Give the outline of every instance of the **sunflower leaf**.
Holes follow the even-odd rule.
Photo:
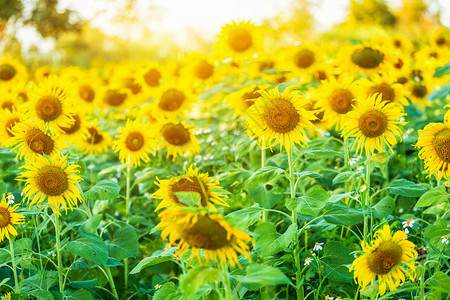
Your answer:
[[[154,300],[165,300],[169,299],[174,300],[182,299],[183,295],[179,292],[177,290],[176,285],[172,282],[168,282],[164,284],[163,284],[161,288],[158,289],[155,293],[153,297]]]
[[[449,196],[445,190],[444,186],[440,186],[440,187],[435,188],[428,191],[421,196],[415,206],[415,208],[426,207],[430,206],[437,205],[448,200]]]
[[[208,266],[198,266],[188,271],[188,273],[180,277],[180,288],[183,294],[188,295],[201,295],[213,287],[210,284],[220,279],[220,273],[218,269]]]
[[[127,226],[123,226],[114,232],[113,238],[111,242],[108,246],[110,256],[120,261],[126,258],[130,258],[131,257],[135,258],[139,249],[139,245],[138,236],[136,231]]]
[[[395,179],[387,189],[389,192],[397,195],[401,195],[407,197],[419,197],[426,192],[427,188],[422,185],[418,184],[415,183],[406,179],[402,178],[402,179]]]
[[[77,255],[81,257],[101,265],[105,265],[107,263],[108,255],[108,250],[106,245],[104,241],[99,237],[93,234],[88,233],[84,233],[78,240],[72,241],[67,244],[68,251],[75,255]]]
[[[264,222],[259,225],[255,230],[254,235],[255,245],[254,250],[258,253],[260,257],[266,257],[277,253],[286,249],[295,237],[297,230],[296,224],[291,224],[284,234],[278,233],[276,229],[274,224],[269,222]]]
[[[192,207],[199,206],[199,207],[202,206],[201,201],[201,195],[197,192],[175,192],[175,194],[178,198],[180,202],[187,205],[188,206]]]
[[[450,62],[444,65],[437,68],[436,69],[434,74],[433,77],[440,77],[444,75],[450,74]]]
[[[105,200],[114,199],[118,197],[119,196],[120,188],[118,184],[110,180],[100,180],[99,182],[95,184],[92,188],[85,192],[85,195],[88,200]]]
[[[246,275],[238,278],[238,282],[243,282],[247,285],[250,290],[255,291],[265,286],[269,285],[273,285],[292,284],[288,277],[281,271],[278,268],[262,264],[254,264],[249,265],[246,269]]]

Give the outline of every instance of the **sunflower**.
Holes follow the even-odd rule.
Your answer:
[[[191,92],[191,88],[187,86],[185,80],[183,84],[178,84],[173,81],[170,83],[166,83],[159,88],[155,96],[155,101],[152,103],[155,116],[166,118],[174,118],[178,117],[183,118],[186,116],[186,111],[191,108],[191,104],[194,100],[194,96]]]
[[[92,124],[86,126],[88,133],[87,137],[79,141],[78,147],[86,153],[93,154],[97,154],[102,153],[108,151],[111,144],[111,136],[105,131],[101,130],[96,121],[90,123]]]
[[[18,61],[9,57],[0,58],[0,83],[11,84],[15,83],[19,81],[23,81],[27,80],[28,75],[25,66]]]
[[[132,99],[130,91],[116,82],[116,83],[107,85],[101,89],[99,98],[101,99],[104,108],[126,108],[132,106]]]
[[[280,56],[283,57],[281,60],[283,62],[281,66],[283,70],[289,70],[293,72],[300,78],[304,80],[308,79],[316,72],[316,68],[322,61],[324,56],[322,52],[318,46],[314,44],[300,44],[293,47],[286,48],[280,52]]]
[[[67,127],[59,127],[62,131],[61,136],[67,143],[69,145],[73,144],[78,145],[89,136],[88,125],[85,114],[81,111],[71,115],[75,122]]]
[[[27,120],[22,120],[13,127],[12,127],[10,131],[13,135],[9,141],[12,145],[16,145],[10,150],[17,152],[17,158],[21,159],[25,156],[26,159],[32,159],[44,155],[44,154],[49,156],[55,154],[63,149],[62,142],[55,133],[49,131],[43,122],[38,120],[34,122]]]
[[[227,95],[225,99],[229,102],[234,110],[236,116],[240,117],[241,116],[245,116],[246,112],[248,108],[255,104],[256,99],[262,97],[258,91],[264,89],[268,89],[269,85],[250,84],[250,85],[241,88],[235,92],[231,93],[232,94]]]
[[[60,127],[68,127],[75,122],[72,116],[75,112],[73,105],[73,96],[70,83],[55,76],[50,76],[33,88],[29,94],[29,100],[25,104],[26,111],[24,117],[31,119],[41,120],[49,124],[53,132],[61,131]]]
[[[162,200],[154,211],[156,211],[169,206],[186,206],[186,204],[180,201],[176,194],[178,192],[197,192],[200,196],[200,203],[203,207],[207,207],[214,211],[217,211],[213,203],[225,206],[230,206],[221,198],[227,198],[227,196],[223,194],[212,191],[214,190],[221,189],[218,180],[208,176],[208,173],[199,173],[199,170],[191,165],[185,174],[177,177],[174,177],[168,180],[162,180],[155,178],[159,181],[154,183],[160,188],[151,196],[153,198]]]
[[[353,72],[365,74],[369,73],[373,74],[385,70],[387,64],[390,60],[390,53],[394,51],[388,50],[387,46],[383,47],[379,46],[378,43],[371,42],[373,43],[365,43],[361,45],[348,45],[341,47],[341,48],[338,54],[338,62],[339,60],[345,69],[346,67],[351,75]]]
[[[197,53],[192,53],[183,57],[185,64],[180,71],[180,76],[189,80],[195,85],[202,84],[209,84],[214,83],[217,72],[215,72],[215,66],[211,59],[203,54]]]
[[[113,149],[117,152],[119,152],[119,158],[122,163],[126,163],[135,166],[139,166],[141,160],[148,164],[150,160],[148,153],[155,154],[154,150],[156,145],[155,141],[151,134],[151,129],[147,124],[137,120],[132,121],[128,119],[125,127],[118,130],[119,135],[115,136],[116,139],[113,143]]]
[[[15,110],[19,111],[20,109],[20,104],[21,104],[19,96],[17,92],[15,91],[14,86],[0,86],[0,95],[2,95],[0,99],[0,110],[7,110],[11,111]]]
[[[354,111],[347,113],[343,126],[342,134],[345,138],[354,137],[355,139],[352,149],[356,147],[356,153],[362,153],[364,148],[366,155],[373,153],[376,148],[379,152],[383,152],[383,145],[386,144],[389,149],[393,152],[391,146],[397,143],[396,135],[401,139],[402,132],[398,125],[403,125],[407,122],[396,121],[405,115],[400,105],[382,100],[382,95],[378,94],[374,94],[365,101],[358,101],[358,106],[356,106]]]
[[[138,66],[136,72],[136,77],[135,75],[136,82],[140,84],[144,89],[151,93],[158,89],[161,85],[164,80],[167,80],[166,68],[155,62],[145,62]]]
[[[447,117],[443,123],[429,123],[424,129],[419,131],[420,134],[417,143],[414,147],[420,147],[419,158],[423,159],[425,164],[425,170],[429,173],[428,177],[434,174],[440,179],[443,177],[447,180],[450,174],[450,121]]]
[[[308,103],[305,98],[287,87],[282,94],[277,87],[276,89],[266,91],[260,90],[261,98],[256,101],[254,105],[247,110],[246,126],[248,130],[247,133],[251,136],[257,136],[260,144],[265,148],[271,148],[279,142],[282,150],[283,144],[287,152],[291,152],[291,145],[295,148],[295,144],[307,144],[308,140],[305,129],[310,128],[314,128],[312,121],[316,119],[313,112],[304,108]]]
[[[211,214],[203,211],[196,213],[187,212],[179,208],[170,208],[160,213],[161,223],[157,226],[162,230],[161,237],[168,240],[168,246],[174,245],[178,248],[177,256],[181,256],[190,248],[192,249],[191,262],[196,256],[200,263],[203,263],[200,250],[203,250],[205,264],[211,260],[224,263],[228,261],[233,268],[236,264],[242,268],[238,260],[238,253],[242,254],[247,260],[251,262],[248,243],[253,241],[251,237],[246,233],[240,230],[234,228],[224,220],[222,215],[218,214]]]
[[[83,181],[81,177],[77,175],[79,166],[75,164],[69,165],[67,160],[67,156],[53,155],[49,157],[40,156],[34,161],[27,162],[19,168],[27,170],[22,172],[18,180],[26,182],[26,185],[22,192],[25,194],[23,201],[27,201],[30,206],[36,203],[39,204],[48,199],[48,203],[50,207],[57,216],[61,215],[59,210],[62,205],[65,209],[67,215],[67,208],[73,211],[73,206],[78,207],[78,204],[82,202],[82,198],[76,185],[78,182]]]
[[[0,146],[5,147],[10,147],[14,145],[12,140],[11,138],[15,136],[11,130],[18,123],[20,122],[20,117],[19,113],[15,110],[11,111],[7,110],[0,110]]]
[[[35,70],[34,75],[35,80],[39,82],[44,80],[54,73],[50,66],[46,65],[39,67]]]
[[[382,100],[392,102],[398,103],[404,106],[410,105],[405,96],[406,91],[403,85],[397,82],[392,81],[393,78],[387,74],[383,76],[376,74],[371,76],[370,80],[364,79],[359,80],[359,86],[362,93],[365,97],[369,97],[374,94],[378,93],[382,95]]]
[[[181,156],[185,155],[192,156],[197,153],[201,150],[198,140],[192,133],[189,129],[193,126],[187,124],[183,122],[177,122],[168,121],[159,123],[159,146],[167,148],[167,157],[172,156],[174,161],[176,159],[177,155]]]
[[[414,282],[414,277],[415,267],[414,263],[417,256],[415,249],[415,245],[411,242],[406,240],[407,236],[403,231],[397,231],[392,237],[389,225],[384,225],[383,228],[375,232],[374,237],[377,238],[369,243],[363,241],[361,245],[365,254],[355,259],[349,271],[354,270],[355,281],[364,289],[378,274],[378,294],[383,295],[386,291],[386,285],[392,291],[396,290],[398,286],[402,285],[405,280],[405,273]],[[407,271],[403,266],[407,266],[411,271]]]
[[[357,81],[353,81],[351,77],[341,76],[336,79],[332,76],[327,80],[322,81],[320,85],[316,90],[313,96],[313,100],[317,101],[316,105],[319,109],[324,111],[323,119],[327,121],[329,128],[335,127],[340,130],[345,114],[352,110],[354,105],[356,104],[356,98],[358,94]]]
[[[8,203],[6,199],[4,193],[0,202],[0,242],[3,242],[5,235],[10,241],[10,235],[13,237],[19,235],[13,225],[16,225],[24,223],[25,216],[19,213],[14,212],[19,208],[20,204],[16,204],[11,207]]]

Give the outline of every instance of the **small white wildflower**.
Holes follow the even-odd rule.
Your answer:
[[[210,144],[213,146],[217,145],[217,143],[218,142],[214,141]]]
[[[441,237],[441,243],[444,244],[448,245],[449,243],[449,239],[447,238],[450,238],[446,235],[445,235]]]
[[[209,128],[204,128],[203,131],[203,133],[210,133],[211,131],[211,129]]]
[[[365,184],[360,187],[360,191],[361,193],[365,191],[367,187]]]
[[[14,195],[10,192],[9,191],[6,197],[7,200],[15,200],[15,199]]]
[[[138,189],[141,190],[144,188],[144,184],[143,183],[139,183],[138,185]]]
[[[404,211],[404,209],[403,208],[399,208],[398,212],[401,213],[405,212]]]
[[[213,141],[213,137],[211,136],[210,136],[205,140],[209,143],[211,143]]]
[[[214,159],[214,156],[212,154],[208,153],[204,156],[204,159],[209,159],[210,160]]]
[[[237,130],[236,130],[232,133],[237,136],[241,135],[241,131]]]
[[[119,214],[119,211],[116,210],[114,213],[114,214],[116,217],[119,216],[120,212]]]
[[[225,132],[221,132],[219,135],[221,137],[223,137],[227,134]]]
[[[50,256],[51,254],[52,257],[56,257],[56,254],[52,251],[48,251],[48,255]]]
[[[196,161],[198,162],[202,160],[202,156],[200,155],[196,155],[195,158]]]
[[[224,146],[220,149],[223,151],[225,151],[229,149],[229,147],[228,146]]]
[[[364,170],[364,166],[359,166],[359,168],[358,166],[356,170],[359,172],[363,172]]]
[[[185,166],[189,165],[188,164],[188,161],[186,161],[182,164]]]
[[[332,297],[328,296],[330,295],[326,295],[325,298],[325,300],[333,300],[336,298]]]
[[[356,160],[355,158],[349,158],[349,161],[348,162],[350,166],[351,166],[355,165],[357,161]]]
[[[405,118],[404,117],[402,117],[396,120],[399,122],[405,122]]]
[[[20,196],[21,194],[21,198],[22,197],[26,196],[26,192],[21,192]]]
[[[403,226],[403,228],[407,228],[408,227],[413,228],[413,224],[416,222],[412,219],[408,219],[410,220],[404,221],[402,222]]]
[[[156,284],[155,287],[155,289],[158,289],[162,287],[162,285],[158,284]]]
[[[230,149],[231,152],[235,152],[236,151],[236,147],[235,146],[231,146]]]
[[[116,183],[118,183],[118,179],[114,177],[115,178],[111,178],[111,182],[112,181]]]
[[[304,265],[308,265],[308,267],[313,260],[313,258],[306,258],[305,261]]]
[[[144,194],[144,198],[145,197],[148,199],[150,199],[152,195],[153,194],[151,194],[147,192],[145,192]]]
[[[323,249],[323,247],[321,247],[325,244],[323,243],[316,242],[313,248],[313,251],[318,251]]]
[[[183,155],[184,157],[188,157],[189,155],[189,151],[186,151]]]
[[[409,234],[409,232],[408,228],[405,228],[404,231],[405,234]]]
[[[95,168],[95,165],[92,163],[88,165],[87,168],[87,169],[91,170]]]

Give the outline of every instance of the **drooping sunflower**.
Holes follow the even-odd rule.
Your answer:
[[[302,96],[291,89],[287,88],[281,93],[278,88],[266,91],[260,89],[261,98],[257,99],[254,105],[247,110],[246,126],[248,135],[253,137],[256,136],[260,144],[265,148],[271,148],[277,144],[281,144],[281,150],[284,145],[287,152],[291,152],[291,145],[295,148],[295,144],[306,145],[308,141],[307,135],[304,129],[314,129],[312,121],[316,119],[313,111],[308,111],[304,106],[308,105],[308,101]]]
[[[374,153],[375,149],[380,152],[383,152],[383,145],[386,144],[389,149],[393,152],[392,145],[397,144],[397,135],[401,141],[402,130],[398,125],[403,125],[407,122],[396,121],[405,115],[401,106],[395,103],[391,103],[383,100],[381,95],[378,93],[368,97],[366,101],[359,101],[354,111],[350,111],[346,116],[344,121],[342,134],[345,138],[354,137],[355,139],[352,150],[356,147],[356,153],[362,153],[364,148],[366,155],[369,153]]]
[[[9,57],[5,57],[0,59],[0,82],[3,86],[3,84],[11,84],[15,83],[19,81],[23,81],[27,80],[28,75],[25,66],[18,61]]]
[[[39,204],[47,199],[50,207],[56,215],[60,216],[60,207],[64,206],[67,215],[67,209],[73,210],[73,206],[78,207],[78,204],[82,202],[82,198],[76,185],[78,182],[83,181],[81,177],[77,175],[79,166],[75,164],[69,165],[67,160],[67,156],[62,156],[58,154],[48,157],[40,156],[34,161],[30,161],[19,168],[27,170],[22,172],[18,180],[26,182],[26,185],[22,192],[25,194],[23,201],[27,201],[27,205]]]
[[[167,152],[167,157],[172,156],[172,160],[175,160],[177,156],[181,156],[185,155],[192,156],[199,152],[201,148],[195,135],[193,135],[191,131],[192,125],[189,125],[184,122],[177,122],[168,121],[164,122],[161,122],[158,128],[159,146],[162,148],[166,148]]]
[[[84,151],[85,154],[89,153],[90,154],[97,154],[102,153],[108,151],[109,147],[111,146],[111,142],[112,138],[108,132],[104,131],[98,126],[96,121],[94,120],[91,124],[86,126],[88,133],[88,135],[77,144],[78,148]]]
[[[349,271],[354,270],[354,275],[355,281],[364,289],[378,275],[378,294],[382,295],[385,294],[388,285],[390,291],[396,290],[398,286],[402,285],[405,280],[405,273],[414,282],[415,262],[417,255],[414,244],[406,239],[407,237],[406,233],[402,231],[396,231],[392,237],[389,225],[384,225],[382,229],[376,231],[374,235],[375,239],[368,243],[364,241],[361,243],[362,249],[366,253],[355,259]],[[406,270],[404,266],[408,267],[410,271]]]
[[[151,128],[146,124],[137,119],[132,122],[129,118],[125,126],[126,127],[118,129],[119,135],[115,136],[116,139],[113,143],[113,148],[115,152],[119,152],[119,158],[122,163],[126,163],[132,166],[139,166],[141,160],[146,163],[150,161],[148,153],[155,154],[154,150],[156,147],[156,142],[154,138],[151,134]]]
[[[186,206],[187,204],[180,201],[176,194],[178,192],[197,192],[200,196],[200,202],[201,206],[206,207],[214,211],[217,211],[213,203],[225,206],[230,206],[223,200],[228,197],[223,194],[213,191],[221,188],[217,179],[208,176],[208,173],[200,173],[199,170],[191,165],[185,174],[177,177],[174,177],[168,180],[162,180],[155,178],[159,181],[154,183],[160,188],[151,196],[153,198],[162,200],[156,208],[155,211],[171,206]]]
[[[177,246],[178,249],[177,256],[181,256],[190,248],[192,249],[191,262],[196,256],[200,264],[203,263],[200,250],[203,250],[204,260],[207,264],[212,260],[217,263],[220,261],[224,263],[229,262],[232,267],[236,265],[242,268],[238,260],[238,254],[242,254],[247,260],[251,262],[248,243],[253,243],[252,238],[246,233],[240,230],[234,228],[224,220],[222,215],[218,214],[211,214],[203,211],[196,213],[187,212],[180,208],[170,208],[158,214],[162,221],[157,227],[162,229],[161,236],[164,240],[168,239],[168,246]]]
[[[14,135],[12,131],[12,129],[16,124],[20,122],[20,117],[19,113],[15,110],[11,111],[7,110],[0,110],[0,146],[5,147],[10,147],[14,144],[11,138],[15,136]]]
[[[42,81],[29,92],[29,100],[24,105],[26,109],[25,118],[41,120],[49,124],[53,132],[61,131],[60,127],[68,127],[74,123],[72,116],[75,112],[73,105],[73,96],[71,86],[68,82],[55,76],[51,76]]]
[[[100,98],[102,102],[103,107],[107,109],[112,108],[128,108],[133,106],[132,99],[130,91],[126,88],[121,86],[117,83],[112,84],[107,85],[109,86],[104,86],[100,91]]]
[[[32,159],[44,155],[44,154],[49,156],[55,154],[63,149],[63,144],[56,134],[48,130],[43,122],[38,120],[32,122],[28,120],[22,120],[9,130],[13,135],[9,141],[12,145],[16,145],[10,150],[18,153],[16,158],[23,159],[24,156],[27,159]]]
[[[0,202],[0,242],[4,241],[4,237],[10,240],[12,236],[13,237],[19,235],[13,225],[16,225],[24,223],[25,216],[21,214],[16,212],[20,204],[16,204],[11,207],[8,203],[6,199],[4,193]]]
[[[446,180],[450,175],[450,120],[446,118],[443,123],[431,123],[426,125],[424,129],[419,131],[419,136],[418,141],[415,147],[420,147],[419,156],[425,162],[425,170],[430,174],[426,177],[429,177],[434,174],[440,180],[443,176]]]

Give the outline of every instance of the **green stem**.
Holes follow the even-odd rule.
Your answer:
[[[264,168],[265,166],[265,150],[263,146],[261,146],[261,168]],[[262,214],[262,221],[265,222],[267,217],[267,215],[266,211],[263,211]]]
[[[225,299],[228,300],[232,300],[232,296],[230,283],[229,278],[228,270],[226,262],[219,261],[222,263],[220,263],[222,274],[224,287],[225,289]]]
[[[115,299],[119,299],[115,285],[114,280],[113,278],[109,267],[106,267],[106,272],[112,291],[113,294]]]
[[[15,290],[17,293],[18,289],[18,279],[17,275],[15,262],[13,240],[10,240],[10,251],[12,263],[13,272],[14,276],[15,286]]]
[[[366,203],[368,203],[370,196],[370,165],[366,163],[366,179],[365,177],[366,185],[366,190],[365,195],[362,199],[361,204],[364,220],[363,221],[363,240],[367,242],[367,218],[365,212],[365,207]],[[367,162],[370,157],[370,153],[369,151],[367,155],[366,162]]]
[[[127,219],[129,215],[130,205],[130,191],[131,193],[130,186],[131,168],[131,167],[128,163],[127,167],[126,180],[126,217]]]
[[[63,284],[62,273],[62,267],[63,269],[61,256],[60,237],[60,231],[59,220],[58,215],[55,214],[55,225],[56,241],[57,259],[58,271],[59,289],[61,294],[63,294],[64,290]]]
[[[84,193],[79,183],[76,184],[76,185],[81,196],[82,196],[83,204],[85,207],[86,213],[87,211],[88,218],[90,218],[92,217],[92,213],[91,213],[88,201],[84,194]]]

